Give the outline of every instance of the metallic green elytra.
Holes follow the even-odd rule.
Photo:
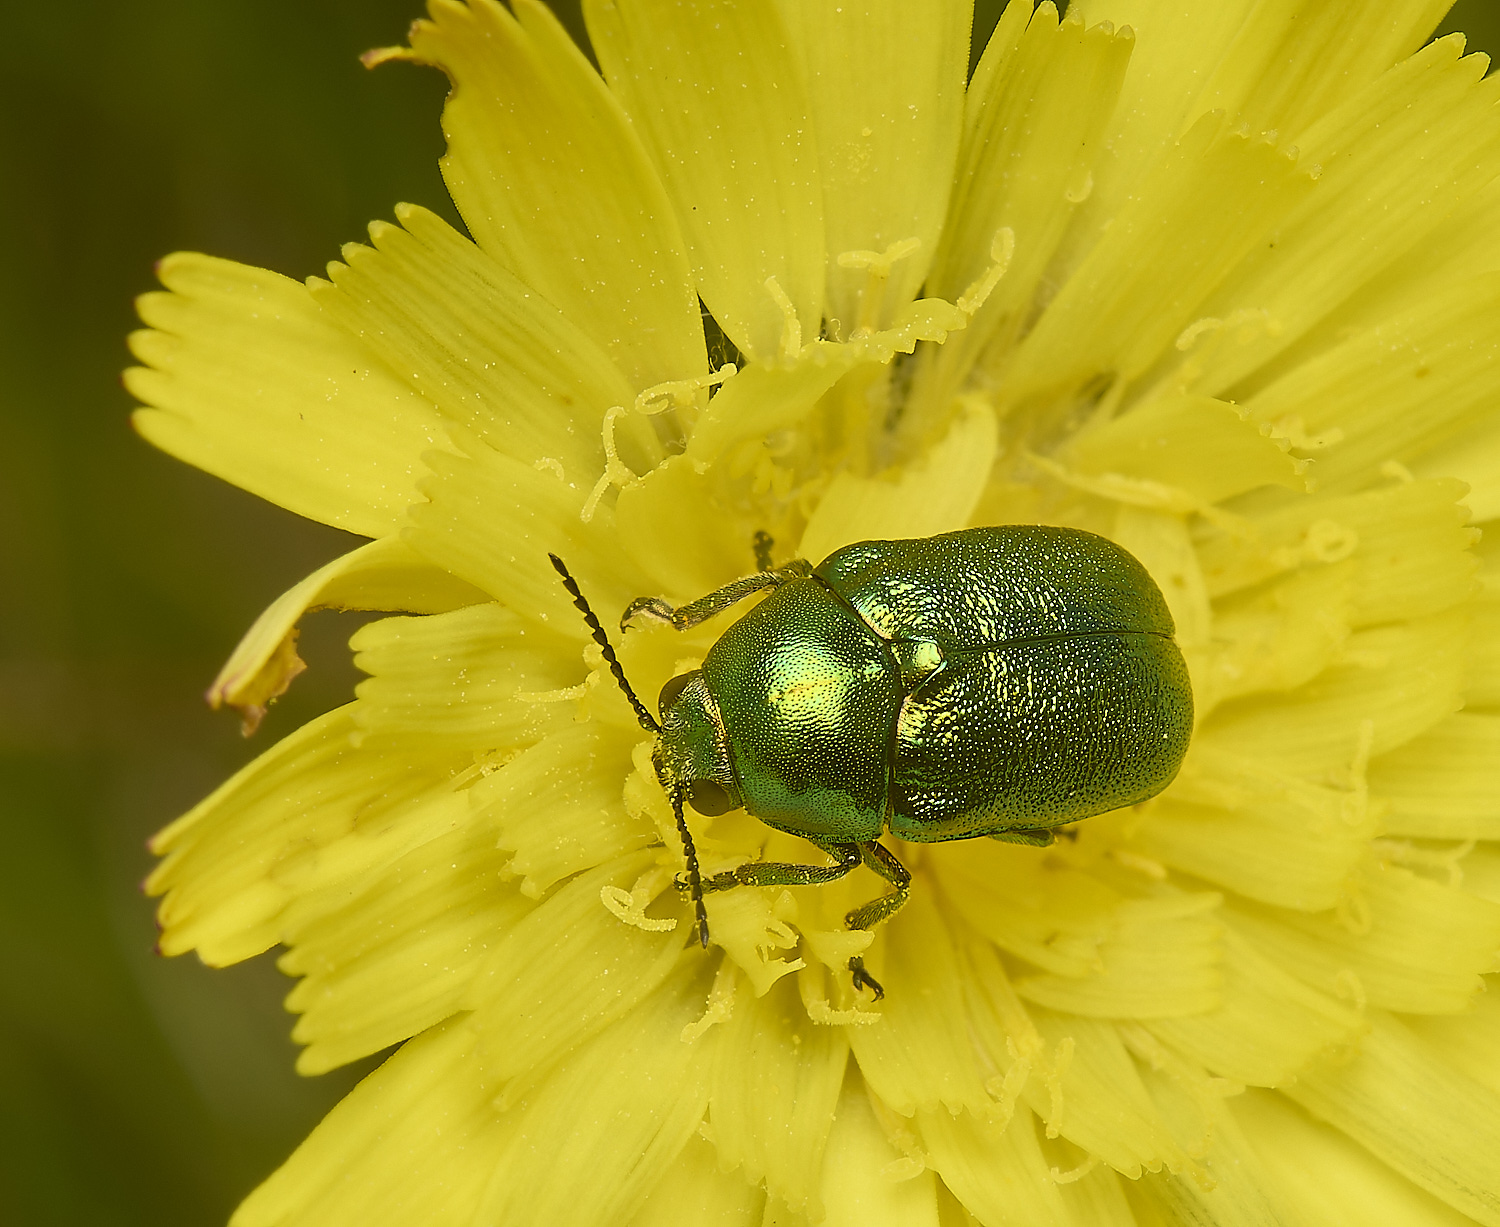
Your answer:
[[[661,690],[658,723],[630,689],[601,629],[561,563],[554,559],[643,726],[656,733],[655,767],[678,815],[701,942],[708,944],[702,894],[742,885],[796,885],[834,880],[863,862],[893,885],[894,891],[848,914],[850,928],[867,929],[894,913],[907,897],[910,875],[877,839],[885,831],[917,843],[985,837],[1045,847],[1058,826],[1146,800],[1172,782],[1187,748],[1194,713],[1189,679],[1163,595],[1137,560],[1117,544],[1088,532],[1045,526],[969,528],[927,539],[861,542],[839,549],[815,567],[800,559],[772,569],[769,538],[756,536],[762,571],[679,608],[653,597],[632,602],[621,626],[644,614],[686,630],[757,592],[770,594],[713,643],[700,669],[672,678]],[[804,837],[837,861],[831,866],[755,864],[700,880],[682,804],[712,816],[741,806],[769,826]],[[883,993],[857,958],[849,964],[856,984]]]

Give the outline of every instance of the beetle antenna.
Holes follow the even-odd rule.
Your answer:
[[[685,819],[682,789],[674,787],[670,793],[672,808],[683,847],[687,869],[687,881],[695,912],[695,925],[700,945],[706,949],[709,944],[709,931],[696,849]]]
[[[593,639],[599,645],[614,678],[633,709],[642,728],[659,736],[662,727],[642,702],[632,688],[600,622],[562,561],[557,555],[549,553],[548,557],[561,578],[575,605],[583,615]],[[679,827],[683,833],[689,856],[689,864],[696,897],[700,897],[699,910],[702,917],[701,892],[697,886],[696,859],[680,813],[679,804]],[[703,921],[704,944],[706,945],[706,921]]]

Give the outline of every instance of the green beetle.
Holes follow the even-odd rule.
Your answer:
[[[551,557],[643,727],[656,734],[655,767],[677,816],[700,943],[709,943],[703,894],[739,886],[804,885],[833,881],[863,863],[890,883],[893,891],[848,913],[848,927],[866,930],[895,913],[907,899],[911,875],[877,839],[885,831],[918,843],[985,837],[1042,847],[1053,842],[1053,828],[1147,799],[1171,783],[1185,754],[1194,719],[1191,686],[1164,597],[1139,562],[1117,544],[1091,533],[1046,525],[969,528],[925,539],[861,542],[837,550],[815,568],[802,559],[772,568],[769,537],[756,534],[757,573],[676,609],[660,598],[639,598],[626,609],[620,628],[645,615],[687,630],[757,592],[771,593],[713,643],[700,668],[670,679],[660,693],[658,722],[632,691],[603,630],[559,558]],[[771,827],[803,837],[835,860],[827,866],[759,862],[701,879],[683,803],[708,816],[742,807]],[[856,956],[849,964],[856,988],[884,992]]]

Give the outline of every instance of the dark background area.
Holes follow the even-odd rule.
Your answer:
[[[297,1078],[283,980],[268,956],[222,972],[152,955],[151,906],[137,887],[150,865],[144,839],[278,737],[348,698],[356,677],[343,646],[355,623],[346,615],[314,615],[303,632],[309,670],[248,743],[230,713],[209,713],[200,695],[244,629],[282,591],[356,540],[297,518],[155,452],[127,429],[130,400],[119,384],[134,295],[153,287],[152,262],[173,249],[199,249],[305,277],[404,199],[454,215],[437,173],[442,76],[403,64],[365,72],[358,53],[402,40],[418,0],[92,0],[29,7],[5,0],[0,62],[0,1223],[32,1225],[218,1225],[364,1070]],[[1500,0],[1460,0],[1444,29],[1467,29],[1474,48],[1500,47]],[[981,0],[979,22],[987,31],[1001,6]]]

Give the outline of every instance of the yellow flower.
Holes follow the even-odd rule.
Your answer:
[[[168,257],[134,340],[138,429],[161,448],[298,512],[373,539],[288,592],[254,626],[211,691],[254,721],[297,670],[295,623],[314,606],[402,611],[357,633],[358,697],[275,746],[157,838],[163,950],[223,965],[281,944],[307,1074],[402,1044],[239,1209],[235,1224],[813,1224],[1500,1223],[1500,924],[1500,572],[1469,522],[1500,518],[1500,85],[1456,37],[1421,45],[1446,4],[1078,1],[1061,23],[1051,4],[1010,3],[965,89],[969,4],[592,0],[585,7],[603,81],[537,0],[434,0],[407,48],[373,54],[439,65],[451,78],[444,174],[474,242],[409,206],[308,285],[200,255]],[[815,561],[842,543],[1012,521],[1072,525],[1108,535],[1141,558],[1165,591],[1192,674],[1200,723],[1180,778],[1154,802],[1093,818],[1048,851],[975,840],[898,849],[917,877],[911,902],[867,947],[886,1000],[857,997],[844,966],[870,937],[842,931],[843,912],[881,889],[865,870],[829,887],[741,889],[708,897],[715,945],[700,951],[673,883],[683,856],[644,738],[547,560],[562,555],[608,625],[640,594],[688,601],[753,569],[752,533]],[[755,859],[817,860],[809,846],[734,812],[692,822],[707,872]],[[618,641],[624,668],[644,695],[703,656],[725,621],[691,630],[636,629]]]

